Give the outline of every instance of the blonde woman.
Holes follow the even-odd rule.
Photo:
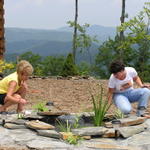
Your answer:
[[[18,113],[22,111],[23,110],[23,106],[27,103],[27,99],[26,101],[25,97],[27,90],[27,84],[26,82],[31,74],[33,73],[33,68],[31,64],[27,61],[26,60],[22,60],[17,64],[17,68],[16,72],[13,73],[7,76],[0,81],[0,104],[1,104],[0,108],[0,112],[5,112],[9,106],[16,104],[17,104],[17,111]]]

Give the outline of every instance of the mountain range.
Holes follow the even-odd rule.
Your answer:
[[[16,28],[5,28],[5,32],[6,52],[6,58],[17,59],[14,57],[28,51],[31,51],[42,56],[50,56],[48,55],[55,56],[62,55],[66,56],[68,53],[72,51],[72,29],[68,27],[62,27],[55,30],[34,29]],[[87,33],[91,36],[96,36],[96,37],[100,42],[99,44],[95,44],[93,43],[90,49],[90,54],[92,55],[92,59],[96,54],[98,51],[97,50],[97,49],[102,42],[106,40],[110,37],[112,38],[115,36],[116,32],[116,28],[114,27],[105,27],[97,25],[93,25],[88,28]],[[77,61],[82,61],[80,60],[88,61],[89,53],[85,52],[83,53],[79,53],[78,51],[77,57]]]

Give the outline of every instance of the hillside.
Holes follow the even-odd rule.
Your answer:
[[[14,58],[15,61],[16,57],[15,56],[19,55],[28,51],[31,51],[42,56],[50,56],[48,55],[55,56],[62,55],[66,56],[68,53],[72,51],[72,33],[69,27],[64,27],[54,30],[31,29],[13,28],[7,28],[5,29],[6,49],[6,58],[10,59]],[[95,25],[90,27],[89,28],[87,32],[89,35],[94,36],[96,35],[98,40],[100,40],[100,44],[92,44],[91,48],[90,49],[90,55],[92,56],[89,56],[89,53],[85,52],[84,54],[78,53],[77,56],[77,62],[86,61],[90,58],[88,57],[92,57],[92,61],[94,61],[94,58],[97,53],[97,49],[101,43],[110,37],[114,37],[115,33],[115,28],[113,27],[106,27]]]

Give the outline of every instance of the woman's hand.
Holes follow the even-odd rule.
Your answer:
[[[121,86],[121,90],[120,88],[121,91],[126,89],[132,87],[132,84],[130,80],[129,82],[122,85]]]
[[[27,101],[25,99],[21,98],[19,101],[20,104],[27,104]]]

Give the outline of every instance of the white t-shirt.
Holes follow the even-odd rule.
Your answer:
[[[126,75],[125,79],[124,80],[120,80],[118,79],[112,74],[109,79],[108,87],[110,88],[114,88],[115,89],[115,93],[125,92],[124,91],[128,89],[122,90],[121,89],[122,85],[126,84],[127,83],[131,82],[133,86],[133,78],[137,76],[137,73],[135,69],[131,67],[125,67]]]

